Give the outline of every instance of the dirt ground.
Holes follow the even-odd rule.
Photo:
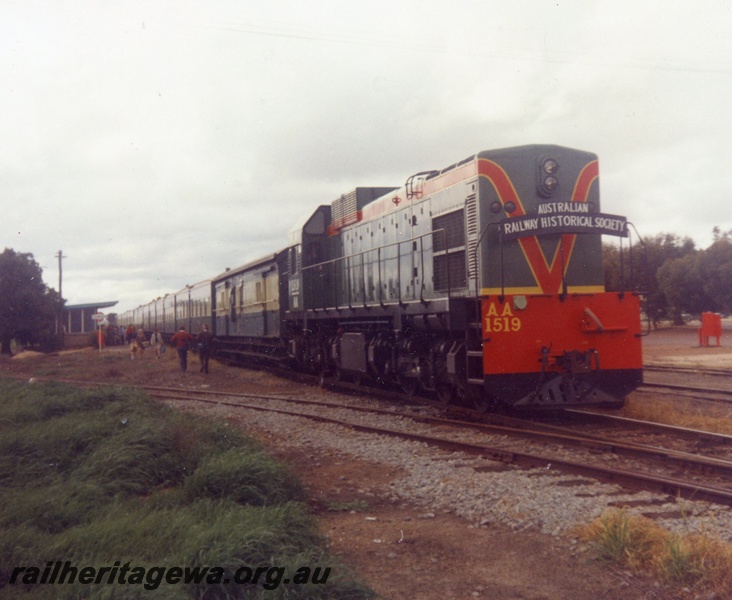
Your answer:
[[[462,519],[384,500],[383,490],[400,475],[391,468],[337,456],[327,449],[306,452],[283,451],[281,441],[265,432],[252,431],[276,455],[291,464],[308,488],[311,504],[330,543],[332,552],[384,599],[435,599],[486,598],[498,600],[536,600],[653,599],[694,598],[689,593],[677,594],[647,578],[621,570],[597,559],[595,551],[571,536],[551,536],[533,532],[517,532],[494,526],[474,527]],[[208,376],[199,372],[197,358],[192,358],[188,373],[180,373],[173,352],[158,361],[150,350],[133,362],[124,347],[65,352],[49,355],[25,353],[12,358],[0,357],[0,376],[44,379],[105,380],[113,384],[141,384],[237,391],[275,392],[292,390],[293,382],[273,377],[266,372],[232,368],[213,362]],[[652,344],[646,344],[646,359],[661,362],[685,356],[717,358],[732,368],[731,348],[694,348],[695,329],[655,334]],[[246,429],[244,419],[230,416],[229,420]],[[215,412],[215,407],[200,411]],[[666,343],[657,343],[665,335]]]

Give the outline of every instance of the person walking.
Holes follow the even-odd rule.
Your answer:
[[[159,331],[159,328],[155,327],[151,336],[150,340],[150,344],[153,349],[155,353],[156,359],[159,359],[161,354],[161,349],[164,343],[162,335]]]
[[[199,355],[200,365],[200,371],[206,374],[209,372],[209,361],[213,348],[213,336],[209,329],[208,325],[204,324],[197,337],[197,347]]]
[[[140,357],[142,357],[145,349],[144,344],[146,338],[144,330],[142,326],[137,330],[136,341],[139,349]]]
[[[176,349],[179,358],[180,370],[184,373],[187,369],[187,354],[189,348],[194,341],[194,338],[186,331],[184,326],[181,326],[178,332],[170,340],[171,345]]]

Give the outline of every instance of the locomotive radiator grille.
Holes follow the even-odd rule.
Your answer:
[[[478,268],[478,257],[476,252],[479,235],[479,226],[477,204],[477,199],[474,193],[467,198],[466,203],[465,214],[467,241],[467,258],[468,280],[474,280],[477,278]]]
[[[465,264],[465,210],[458,210],[432,219],[433,241],[433,252],[434,286],[435,291],[442,291],[463,289],[467,288],[467,274]]]

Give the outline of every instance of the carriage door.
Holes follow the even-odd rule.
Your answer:
[[[233,284],[229,294],[229,317],[227,320],[227,333],[230,335],[237,333],[237,305],[236,282],[232,281]]]
[[[220,292],[218,312],[224,325],[224,334],[229,337],[230,334],[230,329],[228,309],[228,296],[229,280],[226,280]]]
[[[262,336],[268,336],[268,326],[267,283],[267,273],[263,271],[261,281],[257,283],[257,301],[261,303],[263,315],[262,316]]]

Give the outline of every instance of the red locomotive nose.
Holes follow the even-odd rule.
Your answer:
[[[545,295],[522,297],[523,309],[517,309],[512,296],[483,300],[483,363],[486,390],[515,406],[545,406],[586,403],[613,403],[641,384],[640,298],[634,294],[605,293],[570,295],[566,297]]]

